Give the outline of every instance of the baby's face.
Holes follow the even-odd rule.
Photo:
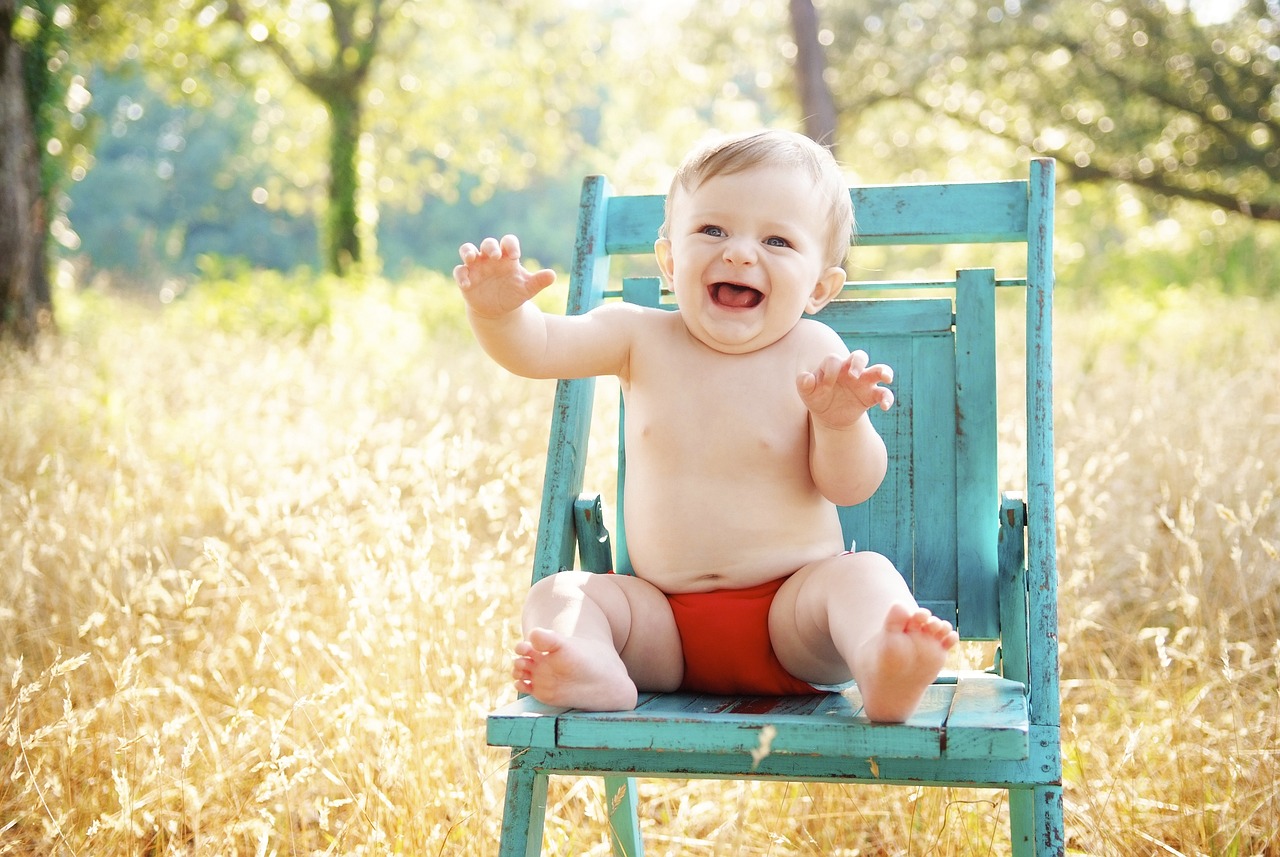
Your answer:
[[[786,336],[805,312],[816,312],[844,282],[844,270],[829,266],[825,259],[830,224],[812,179],[802,171],[778,166],[765,166],[710,178],[691,192],[676,190],[668,236],[655,245],[659,263],[672,285],[685,325],[703,344],[726,353],[745,353],[766,347]]]

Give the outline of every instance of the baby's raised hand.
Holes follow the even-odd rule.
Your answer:
[[[462,263],[454,268],[453,274],[469,307],[474,314],[487,318],[499,318],[516,309],[555,281],[555,273],[549,269],[530,271],[519,263],[521,253],[518,239],[513,235],[506,235],[500,241],[491,237],[485,238],[478,247],[470,242],[458,248]]]
[[[824,359],[815,372],[803,372],[797,379],[797,387],[800,397],[815,419],[831,428],[840,429],[852,426],[869,410],[875,406],[887,411],[894,402],[894,393],[884,385],[892,383],[893,371],[889,366],[882,364],[868,365],[869,359],[865,351],[856,350],[844,358],[832,354]]]

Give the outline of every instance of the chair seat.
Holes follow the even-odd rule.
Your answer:
[[[865,716],[856,687],[846,692],[784,697],[730,697],[679,693],[642,695],[636,710],[625,712],[590,712],[546,706],[530,697],[521,699],[489,714],[487,740],[493,746],[569,750],[651,751],[705,755],[732,754],[794,756],[820,755],[831,758],[970,759],[1019,761],[1029,759],[1029,716],[1024,685],[985,673],[965,673],[932,685],[915,714],[903,724],[874,724]]]

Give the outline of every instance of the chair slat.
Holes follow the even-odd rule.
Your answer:
[[[490,712],[486,722],[487,742],[494,746],[551,748],[556,746],[557,738],[556,729],[557,717],[569,710],[543,704],[529,696]]]
[[[857,187],[851,191],[857,222],[857,243],[862,245],[973,244],[1025,241],[1027,233],[1027,214],[1028,200],[1025,181]]]
[[[681,694],[666,694],[631,712],[573,712],[558,717],[558,743],[561,748],[626,750],[668,749],[672,751],[705,754],[815,754],[864,758],[878,751],[899,758],[938,758],[942,751],[942,735],[956,687],[939,685],[931,687],[919,709],[906,724],[872,724],[861,713],[861,701],[854,689],[847,698],[837,694],[761,699],[753,703],[758,707],[773,706],[768,711],[743,713],[739,703],[720,698]],[[821,715],[814,713],[822,705]]]
[[[958,593],[960,619],[966,637],[992,639],[999,638],[997,539],[999,517],[990,512],[998,507],[995,273],[993,269],[960,271],[957,276],[956,291],[955,465],[956,469],[956,577],[964,582]]]
[[[908,490],[913,498],[912,517],[915,528],[914,553],[911,558],[912,586],[918,600],[956,602],[959,585],[956,576],[956,528],[940,522],[953,522],[956,517],[956,480],[955,441],[956,433],[954,339],[933,337],[916,339],[913,423],[910,451],[904,450],[910,461],[910,484]],[[953,614],[940,616],[956,625],[963,636],[968,634],[962,618]]]
[[[850,190],[855,211],[857,240],[860,245],[972,244],[1026,241],[1028,202],[1026,181],[870,186]],[[662,195],[617,197],[609,201],[605,252],[618,255],[650,253],[664,216]]]
[[[863,338],[926,333],[951,333],[954,315],[951,300],[947,298],[883,299],[835,300],[815,316],[830,326],[848,342],[857,343]]]

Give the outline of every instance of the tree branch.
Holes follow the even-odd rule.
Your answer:
[[[1238,212],[1258,221],[1280,222],[1280,201],[1257,199],[1210,188],[1195,188],[1173,181],[1180,174],[1174,171],[1157,171],[1148,175],[1136,174],[1118,164],[1098,165],[1095,158],[1082,166],[1075,161],[1076,152],[1064,147],[1037,149],[1038,153],[1052,157],[1062,164],[1071,181],[1090,183],[1118,181],[1158,193],[1212,205]],[[940,113],[972,129],[1016,145],[1035,148],[1032,142],[1010,133],[995,133],[967,114],[931,107],[914,93],[903,94],[902,99],[914,104],[927,113]]]
[[[310,89],[310,83],[311,73],[302,68],[290,51],[277,38],[268,28],[261,42],[282,64],[290,75],[297,81]],[[246,33],[249,25],[248,18],[244,8],[238,0],[226,0],[226,7],[225,18],[239,25]]]
[[[1176,173],[1158,172],[1145,176],[1131,174],[1089,164],[1082,168],[1070,160],[1070,153],[1058,151],[1048,153],[1062,160],[1074,180],[1084,183],[1094,183],[1104,181],[1120,181],[1158,193],[1213,205],[1224,209],[1238,212],[1258,221],[1280,222],[1280,202],[1254,200],[1241,196],[1206,188],[1193,188],[1169,182],[1168,178]]]
[[[1228,121],[1214,119],[1209,112],[1189,98],[1182,98],[1179,90],[1156,86],[1143,79],[1132,77],[1110,66],[1101,59],[1087,46],[1082,43],[1065,44],[1065,39],[1063,46],[1074,53],[1088,57],[1091,66],[1100,74],[1106,77],[1124,90],[1134,90],[1175,111],[1191,117],[1203,126],[1216,130],[1228,142],[1240,148],[1252,151],[1254,147],[1247,137],[1238,132]]]

